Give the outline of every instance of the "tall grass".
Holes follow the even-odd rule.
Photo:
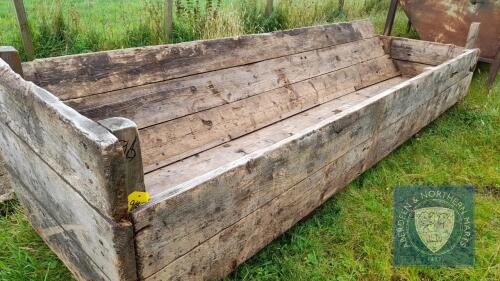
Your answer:
[[[174,0],[174,30],[171,38],[165,38],[165,0],[128,1],[112,0],[87,0],[83,1],[71,0],[25,0],[30,25],[33,35],[36,58],[129,47],[170,43],[224,37],[252,33],[258,33],[325,23],[343,21],[376,15],[380,15],[377,20],[384,21],[389,0],[275,0],[275,8],[272,16],[265,16],[265,0]],[[9,0],[5,3],[0,3],[0,25],[2,29],[0,36],[0,45],[14,45],[25,59],[13,6]],[[403,19],[400,12],[398,20]],[[345,9],[341,9],[341,1]]]

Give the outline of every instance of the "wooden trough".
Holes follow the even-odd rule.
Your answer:
[[[272,33],[206,41],[112,51],[45,59],[23,64],[24,79],[0,60],[0,148],[16,194],[28,214],[35,229],[79,280],[216,280],[225,276],[437,117],[466,94],[478,56],[478,50],[436,43],[376,35],[369,21],[355,21]],[[134,191],[145,191],[151,195],[151,200],[128,213],[126,196]]]

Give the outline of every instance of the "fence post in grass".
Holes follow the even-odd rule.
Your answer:
[[[166,0],[165,6],[166,12],[165,16],[166,36],[166,41],[169,42],[172,36],[173,28],[173,0]]]
[[[384,29],[384,35],[386,36],[390,36],[393,26],[394,21],[396,14],[398,4],[398,0],[391,0],[390,6],[386,21]]]
[[[6,62],[11,68],[12,70],[22,76],[23,76],[22,66],[21,63],[20,57],[18,52],[14,47],[8,46],[0,46],[0,58]]]
[[[13,0],[15,6],[17,18],[18,20],[21,32],[22,40],[24,48],[24,50],[27,56],[28,60],[33,60],[34,58],[34,50],[31,33],[29,27],[27,18],[24,5],[23,0]]]
[[[338,5],[338,12],[341,13],[342,13],[344,8],[345,0],[339,0]]]
[[[272,15],[273,11],[273,7],[274,5],[273,0],[267,0],[267,2],[265,12],[266,16],[269,17]]]

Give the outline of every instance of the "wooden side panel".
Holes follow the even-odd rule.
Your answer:
[[[300,134],[308,128],[335,114],[339,114],[343,111],[377,94],[406,80],[400,77],[387,80],[320,105],[313,110],[309,110],[257,131],[214,148],[169,165],[167,169],[162,169],[146,174],[145,179],[148,190],[153,196],[175,188],[176,186],[199,176],[210,172],[239,159],[244,156],[255,152],[282,141],[296,134]]]
[[[311,128],[262,150],[252,153],[217,170],[184,183],[157,196],[151,203],[144,206],[133,213],[138,248],[139,272],[141,278],[149,277],[199,245],[271,201],[292,186],[298,183],[347,152],[353,147],[373,137],[379,129],[390,125],[468,75],[471,67],[477,60],[478,50],[471,50],[424,74],[384,92],[345,111],[323,120]]]
[[[165,267],[147,279],[148,281],[159,280],[217,280],[233,271],[237,266],[256,253],[275,238],[284,232],[369,168],[376,163],[434,119],[466,94],[472,75],[470,73],[466,78],[447,89],[439,95],[429,100],[388,126],[379,130],[376,138],[370,138],[355,146],[335,160],[331,162],[290,188],[255,211],[222,231],[202,244]]]
[[[229,68],[148,85],[67,101],[66,103],[91,119],[101,119],[115,116],[126,117],[137,123],[139,128],[143,128],[184,116],[234,102],[266,92],[340,69],[371,59],[383,56],[384,52],[378,38],[371,38],[291,55],[263,61],[237,67]]]
[[[9,172],[14,183],[13,187],[27,210],[34,227],[72,271],[82,276],[82,280],[136,280],[135,269],[135,260],[133,244],[133,230],[131,224],[126,222],[116,223],[104,216],[92,206],[63,178],[59,175],[34,151],[4,123],[0,121],[0,152],[4,156]]]
[[[255,62],[363,39],[373,37],[374,33],[372,24],[367,20],[347,23],[341,23],[308,28],[302,28],[265,34],[241,36],[239,37],[150,47],[119,50],[39,60],[23,64],[26,79],[30,80],[52,92],[64,100],[157,82]]]
[[[436,66],[461,54],[466,49],[454,45],[431,42],[404,38],[385,36],[379,36],[384,43],[386,52],[394,59],[426,64]]]
[[[0,59],[0,114],[2,122],[14,132],[33,149],[35,153],[41,156],[48,165],[65,178],[87,201],[106,215],[119,219],[126,214],[127,198],[123,178],[108,178],[112,175],[120,174],[119,164],[123,157],[123,152],[117,138],[100,125],[82,116],[74,110],[65,105],[48,92],[25,80],[11,70],[7,64]]]
[[[386,56],[371,58],[380,54],[372,49],[367,61],[343,68],[331,67],[339,70],[315,77],[244,99],[146,128],[141,131],[141,135],[144,145],[145,166],[147,172],[226,142],[318,105],[352,92],[359,88],[397,76],[399,73],[390,59]],[[343,60],[356,62],[365,59],[358,53],[347,55]]]

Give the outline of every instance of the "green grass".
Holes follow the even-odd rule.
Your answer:
[[[352,183],[346,189],[329,200],[308,219],[298,224],[237,269],[227,280],[500,280],[499,239],[500,209],[499,205],[500,177],[500,84],[498,80],[490,94],[485,90],[486,68],[481,68],[474,77],[470,91],[465,99]],[[447,183],[476,185],[476,265],[472,268],[444,269],[392,268],[391,263],[392,197],[393,187],[397,185],[426,184],[442,184]],[[82,1],[64,0],[60,3],[64,20],[56,24],[52,17],[44,22],[41,18],[54,1],[31,0],[26,2],[37,48],[37,57],[42,57],[126,47],[163,43],[161,36],[163,26],[145,18],[160,12],[149,11],[139,1],[93,0]],[[313,1],[281,0],[272,19],[263,18],[260,5],[255,7],[236,1],[225,1],[219,18],[212,20],[176,15],[174,42],[180,41],[266,31],[318,23],[340,21],[369,17],[375,23],[378,33],[382,30],[388,1],[346,1],[344,14],[335,12],[336,1]],[[0,204],[0,280],[72,280],[71,274],[36,234],[16,201]],[[11,1],[0,1],[0,45],[13,45],[22,50]],[[394,34],[415,37],[414,30],[406,35],[406,19],[400,11],[395,24]]]

